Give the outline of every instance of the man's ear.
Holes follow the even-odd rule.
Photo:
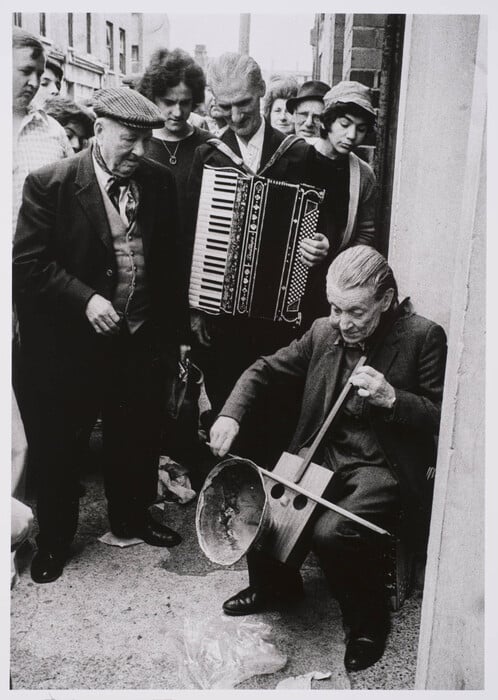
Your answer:
[[[382,312],[384,312],[388,310],[392,303],[394,295],[394,289],[390,288],[391,289],[386,290],[382,299],[381,306]]]
[[[94,132],[95,136],[100,136],[103,130],[103,123],[101,119],[97,118],[94,123]]]

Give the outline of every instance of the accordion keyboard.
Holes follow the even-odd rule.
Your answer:
[[[220,309],[233,215],[238,175],[237,171],[225,169],[221,171],[205,169],[203,176],[202,190],[199,205],[192,263],[189,297],[191,306],[213,313],[218,313]]]

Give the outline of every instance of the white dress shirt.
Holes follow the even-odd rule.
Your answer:
[[[265,126],[265,121],[263,117],[260,126],[256,132],[247,143],[243,141],[236,135],[236,137],[240,150],[243,161],[252,171],[256,172],[260,169],[263,146]]]

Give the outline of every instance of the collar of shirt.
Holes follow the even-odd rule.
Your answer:
[[[44,110],[40,108],[29,107],[27,113],[20,123],[19,130],[17,135],[19,135],[26,126],[28,124],[32,121],[37,120],[43,121],[47,125],[49,125],[49,121],[48,116]]]
[[[356,349],[362,351],[360,352],[365,352],[367,345],[366,341],[355,343],[346,343],[340,334],[337,339],[334,341],[334,345],[346,348]]]
[[[93,153],[92,154],[92,159],[95,172],[97,179],[102,191],[104,191],[109,197],[108,193],[109,181],[113,179],[113,176],[105,171],[98,163]],[[129,224],[125,212],[125,207],[129,185],[129,184],[120,186],[119,203],[119,211],[121,218],[125,224]]]
[[[239,146],[242,158],[245,164],[255,172],[260,168],[263,147],[265,124],[264,118],[262,118],[260,126],[255,133],[247,143],[243,142],[237,135],[235,135]]]

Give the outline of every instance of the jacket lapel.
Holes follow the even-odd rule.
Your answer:
[[[99,236],[106,247],[112,251],[113,247],[112,237],[99,185],[95,173],[92,160],[91,150],[89,147],[82,155],[78,168],[75,182],[76,188],[76,197],[80,203],[84,213],[88,219],[93,229]]]
[[[222,134],[221,140],[228,145],[231,149],[233,151],[240,157],[242,156],[237,139],[234,132],[229,128]]]
[[[259,170],[262,170],[273,154],[277,149],[279,145],[278,139],[274,133],[274,130],[268,122],[265,122],[264,138],[263,143],[262,153],[260,166]]]
[[[136,172],[134,177],[139,186],[139,205],[137,215],[137,223],[140,228],[142,239],[144,254],[144,258],[148,261],[151,239],[155,224],[156,201],[157,195],[157,188],[148,176],[141,165]],[[162,223],[167,228],[167,221]]]
[[[374,368],[386,377],[398,353],[399,347],[399,341],[401,333],[401,326],[400,321],[398,321],[377,350],[372,355],[367,362]]]

